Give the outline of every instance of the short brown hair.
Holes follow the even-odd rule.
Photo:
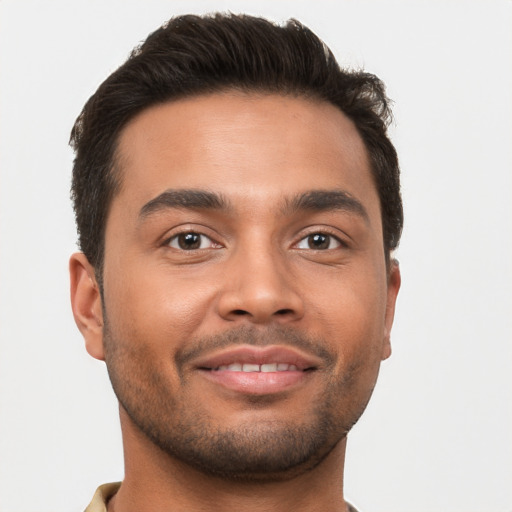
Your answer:
[[[115,168],[115,151],[120,132],[129,120],[150,106],[180,98],[230,89],[298,95],[327,101],[342,110],[355,124],[368,152],[375,184],[380,198],[386,259],[398,244],[403,226],[403,212],[400,192],[399,169],[396,151],[387,134],[391,114],[383,83],[375,76],[365,72],[342,69],[329,49],[312,31],[294,19],[281,26],[261,18],[244,15],[215,14],[204,16],[187,15],[174,18],[151,34],[144,43],[134,49],[127,61],[104,81],[85,105],[72,130],[70,142],[76,153],[73,170],[72,193],[80,246],[101,280],[106,222],[110,204],[118,189],[120,177]]]

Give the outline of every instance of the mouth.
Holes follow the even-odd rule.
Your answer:
[[[284,363],[267,363],[263,364],[243,363],[237,363],[239,362],[226,365],[222,365],[216,368],[212,368],[213,371],[222,371],[245,372],[261,372],[266,373],[275,372],[298,371],[298,367],[294,364]],[[304,371],[314,369],[312,368],[306,368]]]
[[[211,382],[236,392],[253,395],[258,394],[271,394],[281,392],[303,383],[320,366],[321,362],[318,358],[289,347],[264,347],[242,346],[212,355],[196,363],[195,368]]]

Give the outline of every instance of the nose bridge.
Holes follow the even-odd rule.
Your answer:
[[[303,313],[302,301],[293,287],[293,281],[290,270],[287,266],[285,257],[277,244],[260,235],[245,243],[240,243],[231,255],[225,279],[226,284],[219,302],[221,316],[231,319],[243,317],[255,323],[262,323],[272,320],[284,321],[300,317]]]

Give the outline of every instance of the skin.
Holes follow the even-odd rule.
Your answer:
[[[94,271],[82,253],[73,254],[70,264],[73,313],[91,355],[106,362],[120,405],[125,457],[125,480],[108,508],[120,512],[153,510],[344,511],[343,468],[347,432],[363,411],[375,384],[381,360],[390,356],[390,333],[401,275],[395,263],[386,266],[379,199],[373,182],[364,145],[352,122],[332,105],[297,97],[226,92],[167,103],[143,111],[124,128],[119,141],[118,161],[121,168],[121,190],[112,202],[106,228],[103,297],[99,290]],[[214,355],[242,347],[263,350],[286,347],[313,366],[287,383],[275,386],[269,373],[256,383],[236,377],[235,387],[219,374],[202,368]],[[216,194],[226,205],[172,206],[178,195],[191,190]],[[200,249],[185,249],[185,233],[200,233]],[[296,199],[314,193],[316,207]],[[228,450],[218,448],[229,433]],[[202,454],[199,463],[192,450]]]

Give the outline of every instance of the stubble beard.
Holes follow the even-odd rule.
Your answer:
[[[143,350],[137,349],[137,344],[120,343],[112,334],[106,321],[104,329],[105,357],[110,379],[119,402],[136,428],[164,453],[206,474],[235,481],[272,481],[287,480],[312,469],[322,462],[346,435],[365,409],[371,393],[349,410],[343,410],[346,401],[340,398],[351,392],[356,369],[352,368],[336,381],[331,380],[319,393],[314,409],[305,412],[303,421],[299,424],[283,420],[240,423],[234,428],[215,426],[206,412],[194,407],[196,397],[187,395],[186,385],[179,393],[172,390],[160,372],[156,371]],[[199,341],[196,346],[201,348],[228,345],[235,339],[256,345],[266,344],[261,340],[276,339],[275,330],[279,331],[279,339],[304,346],[325,347],[325,342],[310,339],[282,328],[272,329],[273,336],[257,334],[251,329],[240,329]],[[277,398],[269,396],[259,396],[251,399],[254,409],[267,406]],[[315,348],[329,366],[334,365],[335,357],[324,349]]]

